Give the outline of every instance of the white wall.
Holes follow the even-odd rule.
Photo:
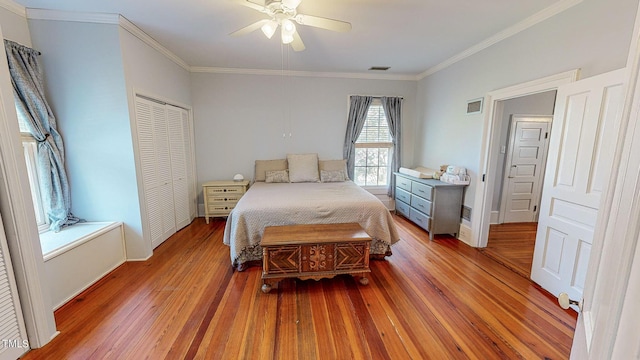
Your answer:
[[[0,23],[2,27],[4,38],[10,40],[14,41],[25,46],[32,47],[31,39],[28,26],[25,15],[14,12],[0,6]]]
[[[341,159],[348,111],[348,95],[403,96],[403,166],[413,165],[413,154],[416,81],[347,79],[320,77],[290,77],[285,80],[280,76],[200,73],[193,73],[191,77],[194,114],[198,185],[211,180],[231,179],[234,174],[241,173],[248,179],[253,179],[255,159],[267,159],[284,158],[286,154],[311,152],[319,154],[320,159]],[[283,91],[283,80],[286,86]],[[203,199],[200,193],[199,202]]]
[[[553,115],[553,112],[555,103],[556,91],[550,91],[541,93],[530,95],[503,101],[502,117],[499,124],[497,124],[500,128],[499,140],[500,146],[504,146],[508,151],[509,130],[510,120],[512,115]],[[499,211],[501,194],[503,185],[504,169],[506,154],[499,153],[498,156],[496,174],[499,174],[495,183],[492,205],[492,211]]]
[[[44,20],[28,20],[34,46],[41,51],[48,99],[58,122],[58,126],[65,143],[66,153],[66,164],[71,186],[72,210],[76,216],[91,221],[122,221],[124,225],[128,259],[145,258],[151,254],[151,245],[145,243],[143,239],[128,104],[118,25]]]
[[[191,106],[191,92],[190,73],[126,30],[120,26],[120,38],[125,71],[127,88],[129,96],[134,96],[133,91],[143,92],[158,99],[168,101],[185,106]]]
[[[421,80],[418,85],[417,131],[415,147],[415,161],[431,167],[447,164],[465,166],[470,172],[472,183],[465,191],[464,205],[472,207],[475,194],[475,182],[478,178],[484,114],[465,115],[466,101],[484,96],[487,92],[577,68],[582,68],[582,77],[587,77],[624,67],[632,31],[635,12],[638,4],[638,0],[585,0],[582,3],[466,59]]]

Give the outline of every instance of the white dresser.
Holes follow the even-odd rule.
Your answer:
[[[202,184],[205,209],[205,218],[207,225],[209,222],[209,217],[227,217],[236,204],[248,189],[249,181],[212,181]]]
[[[465,185],[456,185],[432,179],[422,179],[395,172],[396,180],[395,206],[397,213],[401,214],[429,232],[429,237],[432,241],[435,234],[448,234],[457,235],[460,226],[463,189]]]

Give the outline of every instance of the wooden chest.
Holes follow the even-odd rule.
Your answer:
[[[364,285],[369,284],[366,275],[369,271],[369,255],[371,238],[358,223],[345,223],[343,224],[312,224],[266,227],[264,233],[261,244],[263,248],[263,282],[262,291],[268,293],[277,282],[285,278],[313,279],[330,278],[342,274],[348,274],[359,277],[360,283]]]

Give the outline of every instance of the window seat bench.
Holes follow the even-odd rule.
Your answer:
[[[123,222],[84,222],[67,227],[56,233],[52,231],[41,233],[40,237],[48,286],[50,290],[53,310],[57,309],[123,263],[126,259]]]

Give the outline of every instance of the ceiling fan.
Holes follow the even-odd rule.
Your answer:
[[[295,51],[303,51],[305,46],[297,31],[294,22],[303,25],[310,26],[340,32],[347,32],[351,30],[351,24],[347,22],[298,13],[296,9],[302,0],[265,0],[263,5],[252,2],[248,0],[233,0],[239,4],[245,6],[266,14],[270,18],[257,21],[232,33],[229,35],[236,36],[243,35],[261,29],[267,38],[271,38],[274,34],[279,26],[281,27],[281,39],[283,44],[290,44]]]

